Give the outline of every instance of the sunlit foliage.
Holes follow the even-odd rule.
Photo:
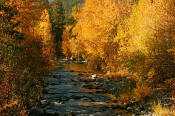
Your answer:
[[[127,46],[122,46],[120,50],[121,59],[122,61],[125,65],[132,73],[136,73],[137,77],[140,78],[146,77],[147,78],[151,81],[162,81],[162,79],[169,78],[174,75],[174,58],[172,53],[167,50],[172,49],[175,43],[172,35],[174,35],[172,26],[173,21],[171,21],[173,17],[172,15],[168,13],[166,8],[170,7],[170,4],[165,7],[165,1],[161,0],[156,1],[156,0],[152,3],[148,0],[140,0],[133,8],[132,14],[128,21],[128,27],[129,27],[128,31],[125,35],[127,42]],[[171,26],[171,29],[167,29],[170,28]],[[171,1],[168,2],[172,2],[172,0]],[[169,28],[164,28],[167,27]]]
[[[67,42],[67,47],[65,47],[64,52],[68,51],[67,52],[67,56],[77,57],[81,57],[86,60],[87,60],[89,64],[92,64],[94,68],[101,68],[105,70],[116,72],[121,72],[121,70],[128,72],[139,82],[157,82],[155,83],[163,82],[167,79],[174,77],[175,73],[174,69],[175,69],[174,51],[175,42],[174,37],[175,33],[174,28],[175,23],[174,21],[175,17],[174,10],[175,9],[174,0],[139,0],[135,1],[131,0],[86,0],[77,16],[76,21],[75,27],[71,28],[66,28],[65,35],[69,36],[71,35],[69,42]],[[71,48],[71,45],[76,46]],[[68,44],[70,46],[68,49]]]
[[[114,42],[114,39],[117,34],[117,30],[120,24],[122,24],[124,19],[128,17],[131,4],[132,3],[128,0],[124,2],[125,1],[107,0],[96,1],[94,0],[86,0],[84,4],[82,9],[78,16],[78,19],[75,19],[78,21],[72,33],[76,36],[75,41],[79,41],[79,42],[85,49],[83,54],[82,55],[83,58],[89,61],[90,64],[94,65],[94,67],[99,68],[106,68],[106,67],[109,62],[108,60],[109,56],[114,56],[114,54],[117,54],[118,44],[117,42]],[[115,51],[110,51],[110,50],[114,50]],[[114,61],[110,61],[113,62],[114,64]]]
[[[76,37],[73,33],[73,31],[72,33],[73,29],[75,26],[79,17],[79,13],[81,8],[81,6],[79,3],[78,5],[72,8],[72,13],[69,17],[66,26],[67,24],[67,26],[64,31],[62,37],[63,41],[62,42],[62,51],[64,55],[68,58],[72,57],[76,58],[75,57],[78,59],[81,59],[82,57],[83,52],[84,54],[83,50],[84,52],[84,48],[81,43],[77,40],[76,40],[75,36]]]
[[[41,38],[43,43],[43,49],[42,47],[43,54],[46,58],[47,57],[53,58],[54,56],[55,48],[53,36],[51,34],[52,27],[51,26],[49,15],[49,13],[47,9],[45,9],[44,11],[43,9],[39,22],[38,20],[38,24],[35,28],[35,31],[34,31],[36,38],[37,36]]]

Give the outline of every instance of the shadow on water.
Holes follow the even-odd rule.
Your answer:
[[[63,62],[61,67],[60,67],[54,71],[48,79],[45,89],[45,92],[43,98],[41,102],[41,106],[47,114],[52,114],[56,113],[62,116],[63,115],[67,116],[73,113],[77,116],[113,116],[117,115],[126,116],[130,116],[131,114],[125,109],[119,106],[116,101],[118,100],[116,96],[111,92],[110,92],[113,87],[118,88],[115,86],[122,86],[119,84],[117,85],[116,83],[120,83],[118,80],[115,84],[110,81],[101,77],[98,76],[100,75],[104,75],[102,71],[95,70],[91,67],[87,66],[87,64],[79,63],[69,63]],[[94,79],[90,78],[94,75],[99,75]]]
[[[57,69],[56,69],[50,74],[43,77],[46,81],[43,93],[43,97],[41,100],[40,109],[42,109],[42,116],[99,116],[130,116],[134,115],[139,116],[143,110],[143,114],[150,114],[150,110],[146,110],[143,108],[150,108],[149,104],[145,104],[145,107],[139,104],[135,101],[127,101],[127,97],[131,97],[129,93],[133,91],[136,86],[136,82],[131,79],[125,78],[112,79],[108,78],[103,78],[105,74],[101,71],[94,70],[92,67],[88,67],[86,63],[80,63],[70,62],[65,60],[61,60],[59,64]],[[122,97],[125,99],[122,102]],[[33,111],[38,111],[37,109]],[[35,116],[34,114],[30,116]]]

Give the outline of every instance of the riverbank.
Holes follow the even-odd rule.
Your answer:
[[[105,75],[103,73],[92,71],[92,69],[88,68],[86,64],[80,63],[73,63],[69,62],[68,64],[66,60],[60,60],[58,68],[48,75],[42,76],[45,81],[43,96],[40,102],[39,108],[33,108],[30,113],[31,116],[38,114],[43,116],[43,115],[76,116],[113,116],[120,115],[124,116],[135,115],[146,115],[151,116],[153,112],[153,104],[159,101],[166,106],[171,107],[174,103],[166,93],[169,91],[164,90],[158,89],[160,90],[155,91],[157,97],[153,98],[146,99],[141,101],[137,101],[132,99],[127,100],[128,96],[122,96],[129,94],[136,86],[136,82],[129,78],[118,78],[116,79],[104,78]],[[173,115],[175,113],[170,110],[169,114]]]

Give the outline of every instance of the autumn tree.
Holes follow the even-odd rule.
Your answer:
[[[75,57],[73,58],[77,58],[77,60],[78,60],[82,59],[82,55],[84,52],[84,48],[80,41],[75,39],[77,38],[76,37],[73,32],[73,29],[77,23],[82,6],[81,4],[77,4],[76,6],[72,8],[72,12],[70,16],[68,16],[68,18],[66,22],[66,27],[63,33],[62,38],[63,39],[62,44],[62,49],[63,55],[64,55],[68,58]]]
[[[54,42],[53,38],[51,34],[51,29],[52,27],[50,21],[49,13],[47,9],[46,9],[44,10],[43,11],[41,15],[40,20],[39,22],[38,20],[38,24],[35,28],[35,35],[39,37],[41,37],[43,45],[43,55],[45,55],[45,57],[52,58],[54,57],[55,50],[54,49]]]
[[[154,0],[153,2],[149,0],[141,0],[137,1],[129,0],[122,1],[110,0],[103,0],[99,1],[91,0],[86,0],[81,11],[78,15],[77,22],[71,32],[72,39],[68,42],[70,46],[70,51],[75,58],[77,53],[89,62],[90,63],[97,65],[93,67],[102,67],[106,70],[116,71],[125,68],[131,72],[131,73],[136,74],[138,78],[146,77],[153,80],[161,80],[173,76],[173,66],[170,65],[174,63],[173,51],[174,41],[174,30],[173,26],[174,22],[174,15],[172,12],[174,7],[173,4],[173,0],[166,2],[163,0]],[[80,52],[81,47],[82,45],[84,50]],[[70,32],[66,30],[65,33]],[[71,47],[72,44],[75,47]],[[79,47],[75,46],[79,45]]]
[[[36,0],[32,1],[28,0],[16,0],[14,3],[14,0],[9,0],[5,3],[8,5],[12,7],[17,11],[18,11],[18,13],[14,18],[15,21],[19,21],[20,23],[16,29],[17,30],[21,32],[29,32],[33,33],[33,28],[36,24],[37,21],[40,20],[41,12],[43,10],[46,8],[47,8],[47,4],[44,3],[43,0]]]
[[[32,104],[39,100],[41,96],[42,92],[42,87],[41,82],[40,75],[49,70],[50,66],[49,58],[48,58],[43,55],[46,50],[43,50],[44,43],[39,35],[35,35],[34,31],[37,24],[41,24],[42,21],[49,18],[48,14],[46,18],[39,17],[43,14],[48,10],[44,11],[42,10],[47,8],[40,0],[39,3],[33,2],[29,0],[16,0],[15,2],[12,0],[6,0],[4,3],[0,5],[0,60],[1,58],[0,65],[0,115],[12,115],[10,114],[18,115],[25,115],[21,113],[22,109],[24,111],[27,106]],[[9,108],[3,108],[3,106],[10,104],[14,104],[15,102],[15,107]],[[45,27],[47,30],[49,26],[46,25],[42,31],[45,32]],[[46,36],[50,37],[48,33],[44,36],[46,39]],[[24,39],[18,40],[24,36]],[[50,23],[47,19],[46,21]],[[42,33],[40,28],[40,33]]]
[[[162,82],[166,79],[170,78],[174,73],[173,68],[174,70],[174,61],[173,54],[169,52],[168,51],[173,48],[174,44],[172,27],[173,21],[173,17],[174,17],[171,13],[167,13],[169,8],[173,9],[173,0],[169,0],[168,2],[163,0],[154,0],[154,3],[149,0],[140,0],[133,6],[132,10],[132,14],[128,20],[127,23],[128,28],[127,31],[120,32],[117,37],[123,37],[125,41],[120,42],[121,46],[119,52],[120,56],[118,58],[124,66],[130,70],[133,74],[135,73],[136,78],[140,80],[144,78],[150,81],[151,82]]]
[[[73,34],[75,35],[77,40],[84,46],[86,52],[85,54],[87,55],[83,55],[84,58],[89,61],[89,63],[97,65],[93,67],[101,67],[105,68],[108,62],[108,58],[111,59],[106,55],[110,51],[106,51],[111,45],[112,44],[114,39],[117,34],[117,29],[120,24],[122,24],[123,20],[127,18],[130,10],[131,1],[127,0],[126,1],[106,0],[97,1],[95,0],[86,0],[84,4],[81,13],[80,11],[78,22],[73,30]],[[111,46],[115,47],[109,49],[117,49],[117,43],[116,43]],[[112,55],[113,54],[109,55],[112,56]]]
[[[13,22],[15,21],[12,21],[12,18],[16,15],[17,15],[18,12],[11,7],[6,5],[2,3],[0,5],[0,32],[8,35],[13,36],[13,38],[17,39],[21,39],[23,38],[24,40],[24,36],[21,32],[20,34],[16,29],[15,31],[15,27],[16,27],[21,23],[17,21]]]
[[[76,6],[72,7],[72,10],[70,11],[72,11],[70,15],[66,17],[68,18],[66,20],[65,23],[66,21],[66,26],[72,26],[72,28],[75,27],[76,24],[78,20],[80,12],[82,8],[82,4],[77,4]]]

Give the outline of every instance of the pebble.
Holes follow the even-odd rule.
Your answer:
[[[132,108],[131,107],[127,107],[127,110],[132,110]]]
[[[92,80],[93,79],[97,78],[97,76],[98,75],[94,74],[92,75],[91,76]]]

